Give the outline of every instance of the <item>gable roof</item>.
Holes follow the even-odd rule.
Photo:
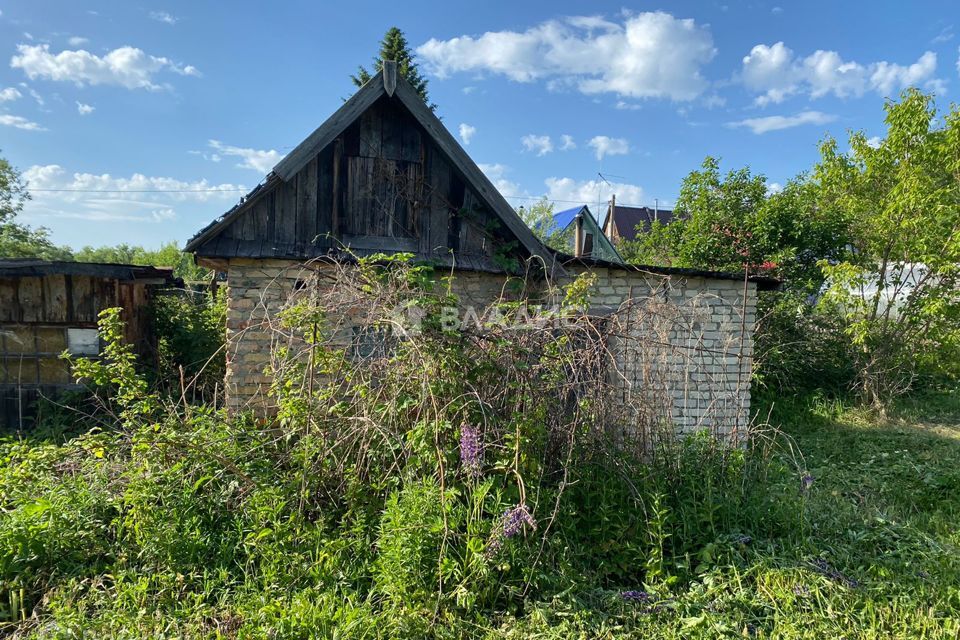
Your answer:
[[[563,273],[563,268],[555,259],[553,252],[543,244],[522,220],[511,206],[404,78],[398,74],[395,61],[384,61],[382,73],[377,74],[366,83],[331,116],[275,166],[266,179],[266,184],[290,180],[321,151],[341,134],[381,97],[386,96],[398,100],[410,113],[436,146],[471,187],[482,201],[500,220],[530,254],[544,259],[547,273]],[[244,211],[266,185],[262,184],[255,188],[235,207],[196,234],[185,246],[185,251],[196,251],[205,242],[214,237]]]
[[[593,236],[593,245],[592,256],[596,258],[619,263],[625,262],[610,240],[603,232],[588,206],[586,204],[561,211],[553,215],[554,222],[562,233],[574,223],[578,216],[582,216],[586,223],[587,229]]]
[[[649,230],[655,220],[663,224],[669,224],[674,218],[673,210],[666,209],[655,209],[648,207],[632,207],[616,205],[608,213],[607,219],[604,224],[604,230],[609,234],[611,221],[615,226],[618,236],[626,240],[634,240],[638,233],[637,227],[639,226],[645,231]]]

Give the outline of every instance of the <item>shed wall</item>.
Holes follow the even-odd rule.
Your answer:
[[[664,428],[685,435],[705,428],[722,437],[737,441],[749,422],[750,386],[756,306],[756,284],[710,278],[669,276],[614,269],[589,269],[597,277],[589,298],[593,311],[610,316],[609,349],[613,358],[610,374],[617,400],[626,406],[630,429],[652,434]],[[305,273],[297,261],[234,259],[229,262],[228,279],[226,404],[231,411],[250,410],[269,413],[269,378],[264,372],[276,334],[270,329],[276,315]],[[454,292],[461,296],[461,303],[481,308],[501,298],[505,280],[504,275],[459,271],[453,282]]]

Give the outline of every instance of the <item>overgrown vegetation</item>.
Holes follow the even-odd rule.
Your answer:
[[[886,105],[887,136],[878,142],[869,142],[862,132],[851,132],[847,152],[832,138],[822,142],[820,162],[776,192],[769,192],[765,177],[741,168],[721,176],[718,160],[710,157],[684,180],[676,207],[677,217],[668,225],[655,223],[650,232],[621,248],[630,261],[775,275],[783,280],[783,291],[763,296],[759,308],[757,382],[760,388],[776,395],[827,389],[837,395],[855,394],[867,403],[879,407],[912,389],[954,385],[960,374],[957,348],[960,343],[960,233],[960,110],[955,106],[941,117],[933,106],[933,97],[912,89]]]

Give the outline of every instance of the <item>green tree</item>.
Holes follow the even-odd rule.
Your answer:
[[[410,48],[402,30],[396,27],[391,27],[386,33],[381,41],[378,55],[374,58],[372,72],[360,65],[356,75],[351,75],[351,79],[355,86],[360,87],[370,80],[373,75],[381,72],[384,60],[391,60],[396,62],[399,75],[406,79],[431,110],[435,110],[437,105],[430,103],[427,89],[428,81],[421,76],[415,57]]]
[[[69,250],[55,245],[49,238],[49,231],[43,227],[33,228],[15,221],[17,217],[30,197],[27,187],[23,182],[20,173],[5,159],[0,156],[0,257],[8,258],[27,257],[50,259],[69,259]]]
[[[161,245],[158,249],[147,249],[143,247],[124,244],[98,247],[86,246],[74,253],[74,259],[81,262],[136,264],[156,266],[174,266],[174,275],[188,281],[209,279],[209,270],[195,264],[192,255],[182,252],[176,241],[170,241]]]
[[[867,402],[883,405],[894,395],[908,390],[922,372],[956,374],[960,347],[960,110],[955,105],[941,120],[931,96],[912,88],[885,106],[887,135],[877,146],[869,144],[863,131],[850,134],[850,153],[839,152],[837,140],[829,138],[821,144],[821,158],[812,175],[822,204],[841,210],[850,222],[852,251],[842,260],[821,262],[829,284],[823,303],[843,316],[846,331],[855,348],[858,388]]]

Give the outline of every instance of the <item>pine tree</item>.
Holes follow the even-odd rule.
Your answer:
[[[357,87],[363,86],[374,75],[381,72],[384,60],[396,60],[398,73],[408,82],[429,107],[432,111],[436,109],[436,105],[430,103],[427,88],[428,81],[421,76],[418,68],[403,32],[398,27],[391,27],[386,33],[381,42],[378,56],[374,58],[372,73],[360,65],[357,74],[350,77]]]

